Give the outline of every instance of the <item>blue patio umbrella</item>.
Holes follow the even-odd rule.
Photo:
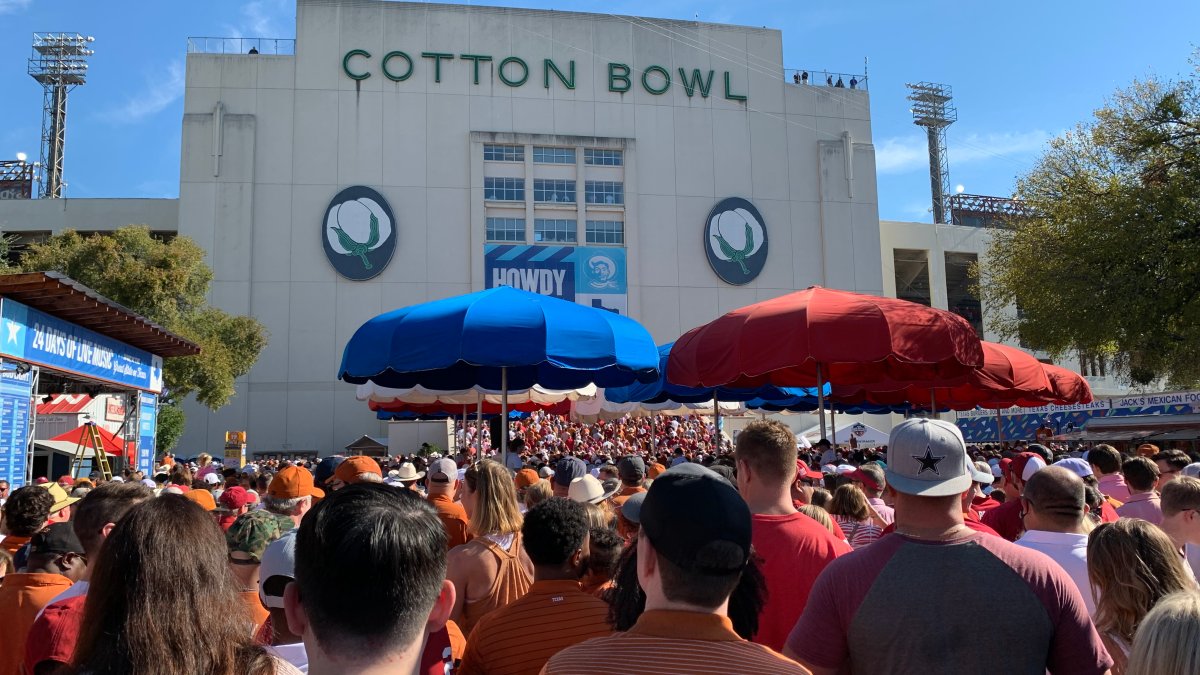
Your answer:
[[[338,378],[358,385],[370,381],[386,387],[407,388],[419,386],[440,390],[459,390],[477,386],[494,390],[527,389],[537,384],[550,389],[576,389],[592,384],[603,387],[623,386],[636,382],[653,382],[659,377],[657,349],[648,331],[634,320],[615,313],[509,287],[500,287],[394,310],[371,319],[358,328],[344,349]],[[506,454],[507,436],[501,439]]]

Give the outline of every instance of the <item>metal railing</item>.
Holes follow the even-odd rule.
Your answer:
[[[189,37],[187,41],[187,53],[223,54],[254,54],[295,56],[295,39],[264,38],[210,37]]]
[[[784,73],[787,81],[803,86],[815,86],[867,90],[867,74],[855,73],[840,73],[831,71],[802,69],[785,69]]]

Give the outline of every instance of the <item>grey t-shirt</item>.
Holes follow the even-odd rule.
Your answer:
[[[1044,554],[1023,548],[989,534],[975,532],[948,542],[924,542],[893,533],[830,564],[817,580],[804,611],[788,639],[787,647],[804,661],[823,668],[842,668],[851,673],[953,673],[990,672],[1018,675],[1070,674],[1097,675],[1106,672],[1112,664],[1088,615],[1078,589],[1062,569]]]

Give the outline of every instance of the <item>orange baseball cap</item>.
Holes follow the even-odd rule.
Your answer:
[[[267,495],[273,498],[282,499],[291,499],[308,496],[323,498],[325,495],[324,491],[314,486],[313,476],[307,469],[296,466],[288,466],[279,471],[268,486]]]
[[[366,456],[361,455],[349,457],[338,466],[334,473],[334,477],[348,484],[358,482],[358,475],[364,473],[375,473],[382,477],[383,473],[378,463],[373,459]]]
[[[514,480],[516,489],[523,489],[537,483],[541,480],[537,472],[529,468],[518,471],[515,475]]]
[[[647,468],[647,476],[652,479],[656,478],[667,469],[660,463],[654,460]]]
[[[216,503],[214,498],[209,490],[198,489],[194,489],[184,494],[185,498],[198,504],[206,511],[214,511],[216,508]]]

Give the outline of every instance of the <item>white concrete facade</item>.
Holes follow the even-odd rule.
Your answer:
[[[296,56],[188,54],[182,142],[179,231],[207,249],[215,276],[211,301],[227,311],[252,315],[267,325],[271,341],[229,405],[213,414],[191,405],[181,453],[217,448],[226,430],[247,429],[252,450],[333,452],[363,434],[388,435],[347,384],[334,380],[342,349],[360,323],[390,309],[484,288],[485,219],[499,206],[483,199],[484,178],[511,170],[483,160],[484,142],[624,149],[623,168],[573,167],[624,183],[624,205],[585,207],[581,175],[576,206],[525,203],[531,219],[555,207],[573,218],[623,219],[628,267],[628,311],[662,342],[736,307],[816,284],[882,294],[877,201],[868,94],[861,90],[794,85],[784,80],[779,30],[604,15],[411,3],[298,1]],[[325,207],[339,190],[357,184],[378,191],[395,214],[397,247],[389,265],[369,282],[340,278],[322,251]],[[771,245],[761,275],[736,287],[719,280],[705,259],[703,230],[710,209],[726,196],[749,199],[763,216]],[[688,94],[677,75],[679,69],[713,71],[709,95]],[[627,93],[611,91],[610,62],[629,66]],[[404,58],[384,56],[402,50],[413,64],[406,80],[388,79],[408,70]],[[412,439],[444,443],[440,427]],[[528,81],[517,87],[521,67],[507,57],[519,57],[528,66]],[[672,73],[670,89],[655,96],[665,83],[662,72]],[[527,178],[556,168],[538,165]]]

